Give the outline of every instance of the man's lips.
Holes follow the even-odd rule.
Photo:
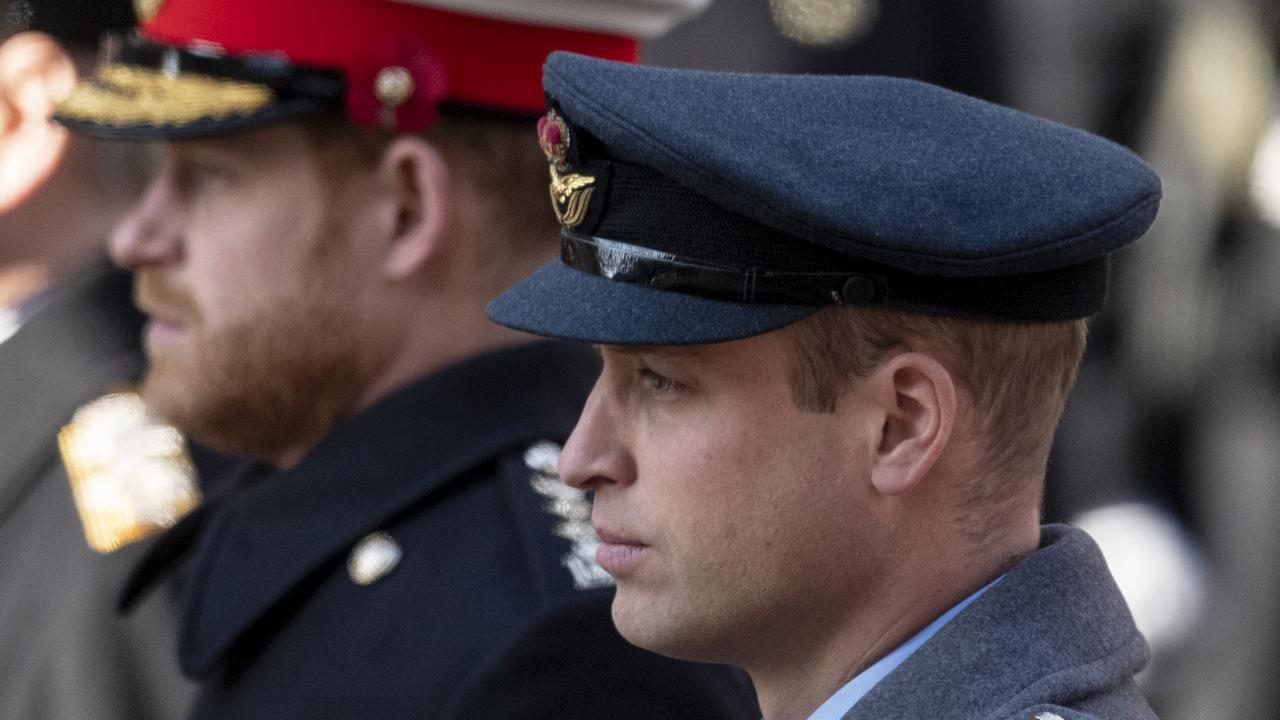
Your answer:
[[[186,328],[185,324],[180,321],[169,317],[149,314],[145,329],[145,333],[148,339],[154,341],[162,341],[174,338],[184,333]]]
[[[639,541],[616,534],[605,528],[594,527],[600,542],[596,555],[596,561],[605,571],[616,578],[625,574],[643,560],[648,551],[648,546]]]

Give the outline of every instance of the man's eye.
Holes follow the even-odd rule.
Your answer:
[[[200,188],[211,183],[228,181],[233,177],[234,173],[230,168],[216,164],[197,161],[188,161],[182,165],[180,170],[184,184],[193,189]]]
[[[641,368],[639,372],[641,379],[648,388],[655,393],[664,394],[675,392],[680,388],[680,385],[674,381],[648,368]]]

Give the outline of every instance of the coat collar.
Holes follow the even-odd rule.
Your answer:
[[[563,439],[577,420],[581,401],[598,373],[598,360],[588,348],[541,341],[467,360],[396,392],[362,414],[341,424],[296,467],[249,480],[216,508],[203,531],[189,568],[180,632],[180,657],[184,672],[196,678],[208,674],[242,634],[306,577],[403,509],[428,497],[468,470],[501,453],[546,438]]]
[[[105,260],[98,260],[53,290],[42,305],[13,336],[0,345],[0,408],[19,410],[0,413],[0,522],[12,510],[30,484],[40,477],[56,458],[56,434],[79,406],[113,389],[113,385],[135,382],[143,364],[138,340],[142,319],[130,303],[130,276],[111,267]]]
[[[1041,549],[1025,559],[871,691],[846,715],[844,720],[892,720],[925,717],[1004,718],[1023,707],[1046,702],[1068,705],[1075,699],[1099,693],[1132,676],[1146,664],[1148,651],[1094,541],[1083,532],[1061,524],[1042,528]]]

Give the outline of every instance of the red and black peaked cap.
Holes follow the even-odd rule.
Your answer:
[[[429,126],[444,103],[533,116],[541,111],[540,67],[549,52],[566,49],[597,57],[634,62],[640,37],[658,34],[705,5],[705,0],[394,0],[136,0],[140,22],[136,31],[105,36],[97,72],[58,107],[54,119],[78,133],[119,138],[195,137],[221,134],[330,109],[342,109],[355,124],[412,132]]]

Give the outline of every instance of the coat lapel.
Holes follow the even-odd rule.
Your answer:
[[[888,720],[942,717],[974,719],[1003,718],[1021,708],[1043,702],[1067,704],[1115,686],[1117,677],[1130,677],[1146,664],[1148,651],[1095,543],[1083,532],[1064,526],[1045,526],[1040,550],[1024,560],[865,696],[843,720]]]
[[[445,370],[399,392],[337,428],[295,468],[265,475],[220,504],[210,519],[190,564],[180,632],[180,654],[184,672],[196,677],[207,675],[241,636],[305,579],[346,554],[361,537],[499,454],[546,437],[564,437],[572,427],[580,410],[573,398],[584,396],[599,368],[591,351],[558,343],[537,343],[477,358]]]

